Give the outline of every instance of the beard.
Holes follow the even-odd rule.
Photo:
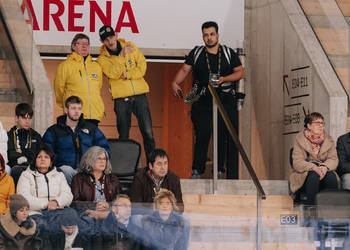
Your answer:
[[[212,44],[206,44],[207,49],[208,48],[212,48],[214,47],[218,44],[218,40],[216,43]]]
[[[67,117],[71,120],[75,122],[78,121],[80,116],[77,118],[75,118],[68,113],[67,112]]]

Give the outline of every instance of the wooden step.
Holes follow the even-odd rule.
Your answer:
[[[336,0],[336,1],[344,16],[350,16],[350,1],[346,0]]]
[[[257,200],[256,196],[252,195],[222,195],[192,194],[184,194],[183,198],[185,206],[191,207],[191,212],[195,212],[195,207],[206,206],[214,212],[216,208],[218,209],[221,207],[225,208],[226,207],[230,208],[231,207],[246,208],[250,207],[255,208],[257,204]],[[291,197],[287,196],[271,195],[272,196],[267,196],[266,200],[262,200],[262,209],[270,208],[293,209],[293,201]]]
[[[221,194],[244,195],[256,195],[256,188],[254,184],[251,180],[218,180],[216,194]],[[213,194],[213,179],[181,179],[181,188],[183,194]],[[260,182],[267,196],[268,195],[289,195],[289,188],[287,180],[261,180]]]
[[[6,131],[10,130],[15,124],[15,120],[14,115],[12,116],[0,116],[0,120],[3,126]]]
[[[8,73],[4,73],[0,71],[0,84],[4,82],[10,82],[11,78],[10,80],[10,75]],[[0,87],[3,87],[1,84]]]
[[[338,15],[339,13],[339,9],[335,3],[334,5],[334,0],[299,0],[299,2],[303,9],[306,15],[314,16],[331,15]]]
[[[6,72],[6,64],[9,63],[5,61],[7,60],[1,60],[0,58],[0,72],[2,73]]]
[[[222,227],[218,226],[210,227],[209,226],[203,227],[199,227],[191,226],[190,234],[191,242],[254,242],[256,238],[257,227],[256,226],[250,227]],[[261,227],[261,238],[262,242],[280,242],[284,243],[309,242],[315,242],[314,233],[314,228],[310,227]]]
[[[189,250],[235,250],[233,249],[242,250],[256,250],[256,244],[251,242],[247,243],[227,242],[191,242],[189,245]],[[262,245],[262,249],[265,250],[315,250],[316,248],[315,244],[313,243],[263,243]]]
[[[315,27],[314,29],[316,34],[322,45],[322,46],[327,54],[338,55],[348,55],[349,53],[349,29],[342,29],[344,30],[337,29],[337,30],[329,28],[319,28]]]
[[[220,213],[220,215],[192,213],[186,213],[186,216],[189,218],[191,226],[205,227],[209,226],[232,227],[252,227],[256,226],[257,220],[257,211],[253,209],[247,209],[241,210],[235,209],[237,210],[231,210],[231,215],[224,215]],[[273,210],[262,210],[262,226],[269,227],[277,226],[288,227],[294,227],[300,225],[301,216],[299,211],[289,210]],[[297,215],[297,225],[281,225],[281,215]],[[226,212],[229,213],[229,211]]]

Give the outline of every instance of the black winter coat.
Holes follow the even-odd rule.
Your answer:
[[[32,221],[32,226],[28,229],[18,226],[16,222],[14,222],[9,212],[1,219],[0,226],[0,250],[37,250],[41,249],[42,244],[41,239],[37,237],[36,230],[36,225],[34,221]]]
[[[16,125],[8,131],[8,154],[9,166],[13,167],[14,166],[19,165],[17,159],[25,155],[28,161],[21,164],[27,166],[32,163],[33,159],[35,155],[41,147],[42,141],[41,135],[34,130],[30,128],[29,130],[22,129],[18,129],[16,134]],[[16,150],[19,145],[22,152],[17,152]]]

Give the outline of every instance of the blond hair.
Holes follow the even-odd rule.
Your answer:
[[[156,196],[154,198],[154,208],[156,208],[156,204],[160,202],[160,200],[164,198],[168,198],[172,204],[173,209],[174,211],[178,211],[179,210],[177,205],[177,201],[174,195],[170,190],[163,188],[161,188],[158,192]]]

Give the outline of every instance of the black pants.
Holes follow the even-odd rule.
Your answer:
[[[150,155],[155,147],[155,141],[153,135],[152,126],[152,122],[147,98],[145,94],[124,98],[119,98],[114,100],[114,110],[116,114],[117,120],[117,127],[119,135],[119,139],[128,139],[131,125],[131,116],[133,112],[138,120],[138,125],[142,134],[145,152],[148,163]]]
[[[16,187],[19,179],[23,171],[24,172],[27,168],[29,166],[24,166],[16,165],[11,168],[11,174],[10,174],[12,177],[13,178],[15,187]]]
[[[192,105],[191,114],[191,119],[193,123],[196,138],[195,142],[192,169],[197,170],[200,174],[204,173],[208,150],[209,142],[213,131],[212,116],[212,104],[199,100]],[[228,131],[219,111],[218,112],[218,171],[225,172],[225,163],[226,161],[227,173],[227,179],[238,179],[238,151]],[[229,93],[220,93],[220,99],[237,134],[238,134],[238,113],[234,97]]]
[[[314,171],[309,171],[306,179],[301,189],[305,192],[307,199],[304,203],[306,205],[315,205],[315,199],[318,192],[322,190],[334,190],[338,189],[338,184],[336,176],[334,172],[328,171],[325,176],[322,180],[320,180],[319,175]]]

